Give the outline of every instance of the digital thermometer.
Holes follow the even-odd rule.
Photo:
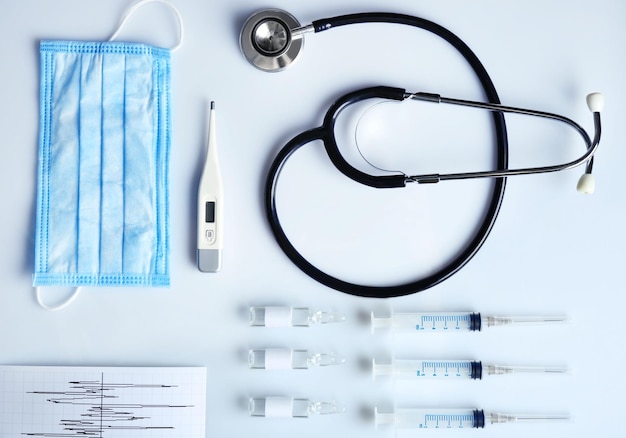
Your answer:
[[[223,223],[223,191],[216,147],[215,110],[215,103],[211,102],[210,108],[208,142],[206,159],[198,190],[197,245],[197,259],[198,269],[203,272],[218,272],[221,267]]]

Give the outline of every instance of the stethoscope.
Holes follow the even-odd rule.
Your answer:
[[[353,295],[382,298],[401,296],[425,290],[447,279],[463,267],[482,246],[494,225],[504,196],[506,177],[511,176],[554,172],[573,168],[586,163],[586,169],[576,186],[580,192],[591,194],[596,185],[592,175],[593,158],[599,144],[601,132],[600,112],[604,104],[604,96],[598,92],[587,95],[587,104],[593,115],[595,132],[592,140],[582,127],[566,117],[551,113],[501,105],[495,88],[483,65],[466,44],[447,29],[433,22],[413,16],[391,13],[359,13],[318,20],[304,27],[290,14],[282,10],[270,9],[257,12],[248,18],[241,31],[240,43],[243,54],[252,65],[263,71],[272,72],[283,70],[296,60],[302,50],[304,34],[329,30],[343,25],[366,23],[387,23],[407,25],[426,30],[442,38],[450,44],[464,57],[476,74],[484,90],[488,103],[443,97],[437,94],[418,92],[408,92],[403,89],[383,86],[371,87],[351,92],[337,99],[328,110],[321,126],[304,132],[296,136],[281,149],[270,167],[265,186],[265,205],[268,221],[278,244],[295,265],[312,278],[329,287]],[[484,219],[474,235],[458,255],[439,270],[423,278],[405,284],[388,286],[373,286],[350,283],[325,273],[309,262],[292,244],[281,226],[276,205],[276,189],[281,170],[290,156],[302,146],[321,139],[332,164],[346,176],[359,183],[376,188],[394,188],[405,187],[407,183],[437,183],[441,181],[483,178],[496,178]],[[403,173],[388,175],[372,175],[353,167],[342,155],[337,144],[334,129],[339,114],[350,105],[373,98],[395,101],[413,100],[473,107],[491,111],[494,132],[496,140],[496,170],[458,173],[408,175]],[[586,145],[586,152],[575,160],[557,165],[512,169],[508,169],[508,144],[504,113],[513,113],[550,119],[565,123],[577,131]]]

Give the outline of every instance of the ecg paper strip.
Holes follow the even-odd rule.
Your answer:
[[[113,438],[205,438],[206,392],[206,369],[199,367],[58,367],[0,366],[0,438],[46,437],[63,438],[80,437]]]

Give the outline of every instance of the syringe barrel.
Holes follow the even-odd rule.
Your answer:
[[[389,363],[378,363],[374,359],[372,365],[373,377],[384,376],[390,376],[397,379],[404,380],[448,379],[481,379],[483,367],[481,362],[477,361],[461,360],[414,360],[396,359]]]
[[[399,408],[393,413],[379,413],[377,408],[375,411],[375,422],[376,426],[391,425],[397,428],[414,429],[450,429],[473,428],[485,428],[485,415],[483,410],[473,409],[425,409]]]
[[[480,313],[458,312],[435,312],[431,313],[396,313],[390,316],[384,317],[377,317],[372,312],[371,317],[372,331],[383,329],[388,329],[398,332],[437,332],[472,331],[480,331],[482,327],[482,319]]]

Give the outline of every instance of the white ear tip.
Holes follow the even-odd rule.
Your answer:
[[[588,194],[593,194],[595,187],[595,180],[592,174],[586,173],[581,176],[578,182],[577,187],[577,191],[581,193]]]
[[[601,93],[591,93],[586,97],[587,104],[591,112],[602,112],[604,105],[604,95]]]

